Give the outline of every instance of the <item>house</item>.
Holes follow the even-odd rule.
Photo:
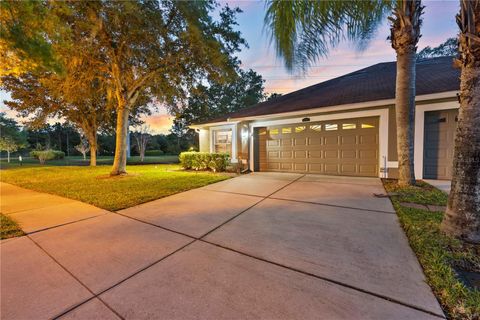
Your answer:
[[[241,161],[249,166],[252,171],[265,171],[315,173],[333,175],[384,177],[396,177],[398,170],[396,142],[395,99],[396,62],[386,62],[377,64],[258,104],[207,122],[193,125],[199,133],[200,151],[211,152],[229,152],[233,163]],[[415,162],[416,178],[451,179],[455,129],[459,105],[458,98],[460,70],[453,67],[452,56],[417,61],[416,77]]]

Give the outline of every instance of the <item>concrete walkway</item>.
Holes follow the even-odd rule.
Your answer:
[[[425,280],[421,269],[399,225],[390,200],[372,196],[384,191],[379,179],[334,177],[309,175],[264,173],[243,176],[165,198],[114,213],[98,209],[90,211],[77,202],[48,195],[40,194],[3,184],[1,208],[27,226],[27,236],[1,242],[1,319],[156,319],[238,319],[253,318],[286,319],[435,319],[443,318],[443,313]]]
[[[451,181],[449,180],[435,180],[425,179],[424,181],[437,188],[449,194],[451,189]]]

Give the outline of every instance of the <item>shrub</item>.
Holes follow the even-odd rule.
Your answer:
[[[146,150],[145,152],[145,156],[160,156],[164,154],[165,153],[161,150]]]
[[[61,151],[55,150],[35,150],[30,152],[30,156],[34,158],[39,160],[41,164],[44,164],[47,160],[62,159],[65,157],[65,153]]]
[[[196,152],[182,152],[179,156],[180,164],[184,169],[203,170],[211,170],[215,172],[225,171],[228,164],[230,156],[225,153],[218,153]]]

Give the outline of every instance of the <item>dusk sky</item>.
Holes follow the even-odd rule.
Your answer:
[[[358,53],[351,44],[345,43],[341,44],[336,50],[332,50],[328,58],[318,61],[303,78],[288,73],[283,66],[283,62],[277,58],[274,49],[269,40],[269,36],[263,25],[263,21],[265,13],[265,6],[263,1],[221,1],[222,6],[227,3],[232,7],[237,6],[244,10],[238,17],[239,28],[249,45],[249,49],[244,49],[239,55],[244,69],[252,69],[261,74],[266,81],[265,88],[268,93],[286,93],[342,75],[380,62],[395,61],[395,54],[387,38],[389,34],[389,27],[387,21],[383,24],[365,51]],[[436,46],[450,37],[457,36],[457,27],[455,21],[455,15],[459,9],[458,1],[423,1],[425,7],[424,22],[422,28],[422,37],[419,44],[419,49],[429,46]],[[146,121],[156,133],[167,133],[171,126],[171,117],[162,109],[150,117]],[[7,111],[10,116],[15,115],[3,105],[3,100],[9,96],[3,92],[0,92],[0,111]]]

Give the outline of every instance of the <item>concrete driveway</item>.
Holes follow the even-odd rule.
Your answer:
[[[335,177],[293,174],[262,173],[246,175],[144,204],[114,213],[108,213],[35,232],[24,237],[1,242],[1,319],[157,319],[237,319],[254,318],[277,319],[432,319],[443,318],[443,313],[425,280],[421,269],[400,227],[390,201],[372,194],[385,192],[379,179]]]

